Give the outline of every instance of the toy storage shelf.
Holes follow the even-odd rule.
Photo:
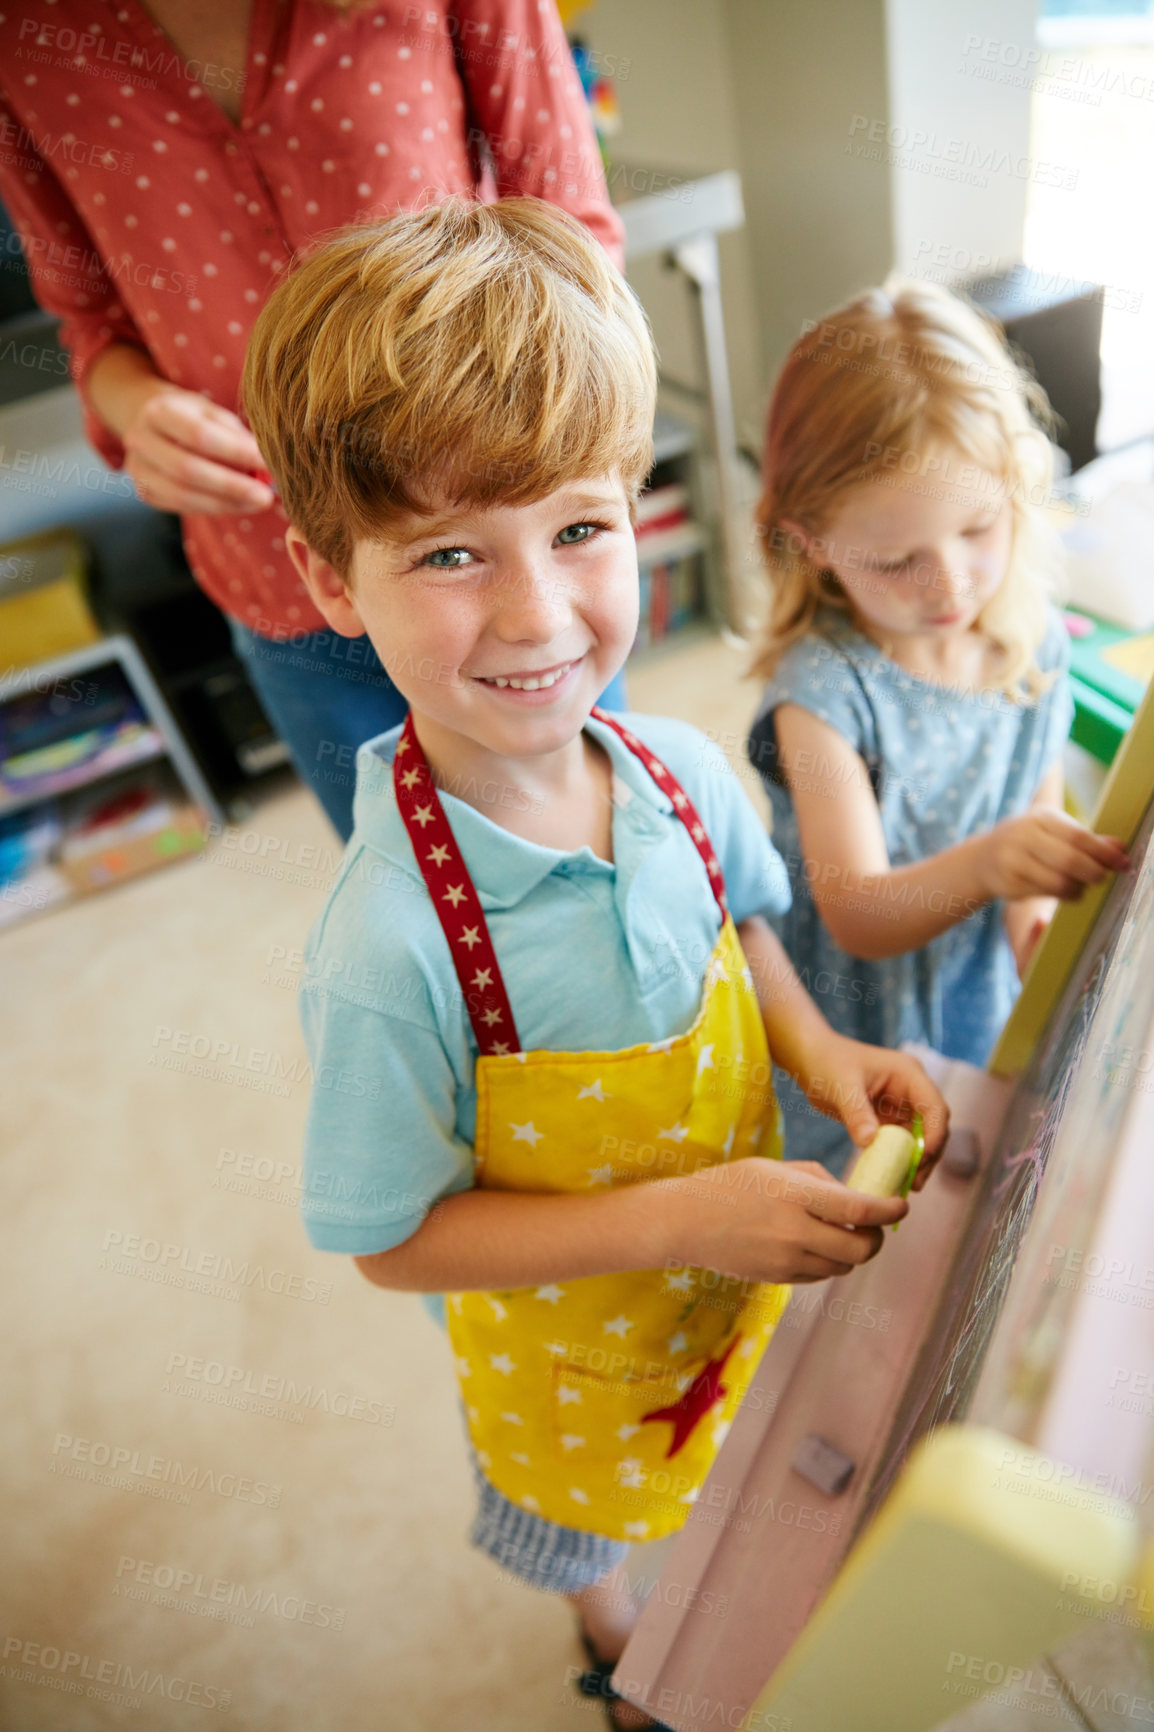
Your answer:
[[[77,789],[93,785],[122,771],[167,756],[167,748],[163,737],[156,729],[150,729],[123,745],[114,745],[93,760],[53,778],[51,786],[20,794],[0,793],[0,819]]]
[[[0,766],[0,929],[200,850],[209,820],[221,822],[222,813],[134,642],[115,634],[50,659],[8,670],[0,680],[0,740],[7,749]],[[36,748],[14,751],[16,707],[37,702],[54,703],[68,727],[52,741],[39,766],[31,761]],[[84,713],[103,676],[106,689],[126,686],[132,710],[102,734]],[[106,811],[120,800],[125,819],[118,830],[110,818],[104,835],[93,817],[106,793]],[[84,847],[77,844],[85,821],[90,826]],[[42,842],[30,840],[40,817]],[[155,827],[149,827],[149,798],[156,816]],[[51,761],[52,747],[60,748],[58,764]]]

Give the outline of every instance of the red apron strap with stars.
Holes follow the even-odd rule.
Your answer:
[[[482,1055],[500,1056],[521,1050],[513,1016],[477,892],[463,862],[422,749],[416,736],[410,711],[398,743],[393,766],[394,794],[420,869],[449,946],[469,1017]]]
[[[599,706],[595,706],[591,713],[598,721],[612,729],[642,763],[661,789],[671,800],[676,814],[681,818],[704,863],[712,890],[724,920],[728,912],[723,875],[706,831],[695,808],[678,781],[663,763],[639,740]]]
[[[410,711],[398,742],[392,771],[397,804],[422,875],[448,943],[480,1053],[484,1056],[501,1056],[521,1051],[512,1011],[480,902],[445,814],[426,759],[416,735]],[[612,729],[641,762],[672,801],[675,813],[682,819],[705,865],[710,885],[724,919],[727,909],[722,873],[697,812],[675,777],[639,740],[599,707],[593,709],[594,718]]]

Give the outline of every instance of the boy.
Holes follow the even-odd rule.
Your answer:
[[[306,1225],[315,1246],[349,1253],[376,1285],[449,1295],[447,1325],[461,1379],[482,1504],[473,1540],[521,1578],[573,1597],[602,1682],[625,1643],[627,1621],[595,1590],[634,1541],[657,1538],[682,1524],[794,1281],[824,1280],[870,1258],[907,1205],[855,1196],[810,1165],[782,1167],[769,1052],[863,1144],[886,1118],[922,1110],[931,1158],[945,1136],[945,1106],[914,1060],[837,1037],[811,1004],[762,917],[788,903],[782,864],[723,760],[687,725],[645,716],[614,721],[592,707],[632,646],[639,608],[632,507],[651,465],[655,362],[646,322],[627,287],[577,225],[535,200],[452,203],[336,237],[277,289],[257,324],[246,367],[245,406],[292,523],[287,544],[310,594],[336,633],[368,636],[412,709],[405,725],[360,748],[353,842],[309,948],[302,1011],[316,1080],[306,1143]],[[646,1723],[638,1711],[614,1702],[620,1726]]]

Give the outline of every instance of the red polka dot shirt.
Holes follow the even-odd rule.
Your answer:
[[[39,303],[60,318],[81,397],[93,362],[111,342],[140,345],[164,378],[235,410],[246,344],[256,313],[296,252],[333,227],[456,194],[543,196],[580,218],[620,264],[623,230],[608,201],[596,140],[553,0],[431,0],[342,12],[313,0],[254,0],[244,68],[188,62],[137,0],[14,0],[0,18],[0,195],[21,235]],[[284,514],[278,504],[263,514],[184,517],[185,549],[199,582],[223,610],[269,637],[323,626],[284,550]],[[123,464],[124,448],[86,402],[87,434],[110,465]],[[230,120],[211,91],[240,90],[240,120]]]

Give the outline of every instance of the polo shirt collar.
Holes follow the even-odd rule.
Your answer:
[[[524,839],[499,826],[468,802],[441,790],[440,797],[452,830],[467,864],[484,909],[505,909],[515,906],[560,866],[576,873],[584,871],[612,874],[615,868],[598,857],[587,846],[575,851],[554,850]],[[393,761],[401,730],[399,726],[363,744],[358,750],[353,842],[367,846],[414,877],[419,876],[412,846],[396,804],[393,786]],[[672,802],[612,728],[590,716],[585,729],[607,752],[614,775],[615,831],[623,809],[628,810],[631,823],[659,832],[667,828],[660,819],[673,813]]]

